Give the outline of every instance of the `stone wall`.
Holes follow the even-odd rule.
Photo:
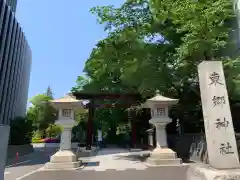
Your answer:
[[[33,151],[33,146],[29,144],[25,145],[10,145],[8,146],[8,150],[7,152],[8,158],[11,158],[16,156],[16,153],[18,153],[20,157],[21,156],[26,155],[33,152],[34,150]]]

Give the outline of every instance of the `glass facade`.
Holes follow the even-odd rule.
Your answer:
[[[10,120],[17,116],[24,116],[26,111],[28,92],[30,74],[31,64],[31,51],[25,36],[15,16],[15,12],[17,1],[15,0],[0,0],[0,124],[8,125],[10,122]]]
[[[18,0],[6,0],[6,4],[10,6],[11,7],[11,11],[14,12],[16,11],[17,1]]]

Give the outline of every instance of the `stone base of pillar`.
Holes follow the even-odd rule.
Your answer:
[[[175,152],[168,148],[155,148],[150,155],[150,157],[146,160],[147,165],[152,166],[172,166],[181,165],[182,161],[179,157],[178,159],[177,156]]]
[[[189,166],[186,174],[186,180],[239,180],[240,178],[240,167],[233,167],[237,169],[231,169],[217,170],[210,167],[206,165],[202,164],[197,166],[191,165]]]
[[[55,154],[51,156],[50,160],[51,161],[45,164],[45,169],[48,170],[63,170],[74,169],[78,169],[81,165],[81,161],[78,161],[77,157],[73,152],[69,150],[64,150],[66,151],[59,151],[55,153]]]

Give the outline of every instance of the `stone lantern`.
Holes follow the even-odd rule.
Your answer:
[[[168,148],[167,142],[166,131],[165,129],[167,124],[171,122],[171,120],[168,116],[169,107],[173,105],[178,103],[178,99],[171,99],[163,96],[159,94],[159,91],[156,91],[156,96],[146,101],[145,106],[151,109],[151,116],[152,118],[148,121],[155,126],[156,130],[156,148],[151,152],[150,156],[147,160],[148,165],[159,165],[157,166],[166,165],[180,165],[181,163],[181,159],[179,159],[174,151]]]
[[[55,123],[63,127],[63,132],[62,130],[61,136],[60,149],[50,158],[50,162],[46,163],[45,168],[48,169],[75,169],[79,167],[81,163],[78,160],[76,155],[72,152],[71,147],[71,141],[72,129],[73,127],[76,123],[74,119],[75,114],[75,110],[82,108],[84,108],[82,101],[77,99],[69,93],[67,95],[62,98],[50,101],[51,105],[57,110],[58,110],[58,119]]]

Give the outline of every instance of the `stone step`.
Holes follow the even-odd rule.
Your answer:
[[[146,162],[147,165],[150,166],[168,166],[181,165],[182,161],[180,158],[172,159],[157,159],[149,157]]]
[[[52,156],[51,155],[50,162],[55,163],[62,163],[67,162],[65,163],[77,162],[77,156],[71,151],[67,150],[65,151],[58,151],[53,155]]]
[[[57,170],[55,169],[60,170],[74,169],[78,169],[81,165],[81,161],[76,161],[78,162],[70,162],[58,163],[54,163],[50,162],[45,164],[45,168],[43,169],[48,170]]]

